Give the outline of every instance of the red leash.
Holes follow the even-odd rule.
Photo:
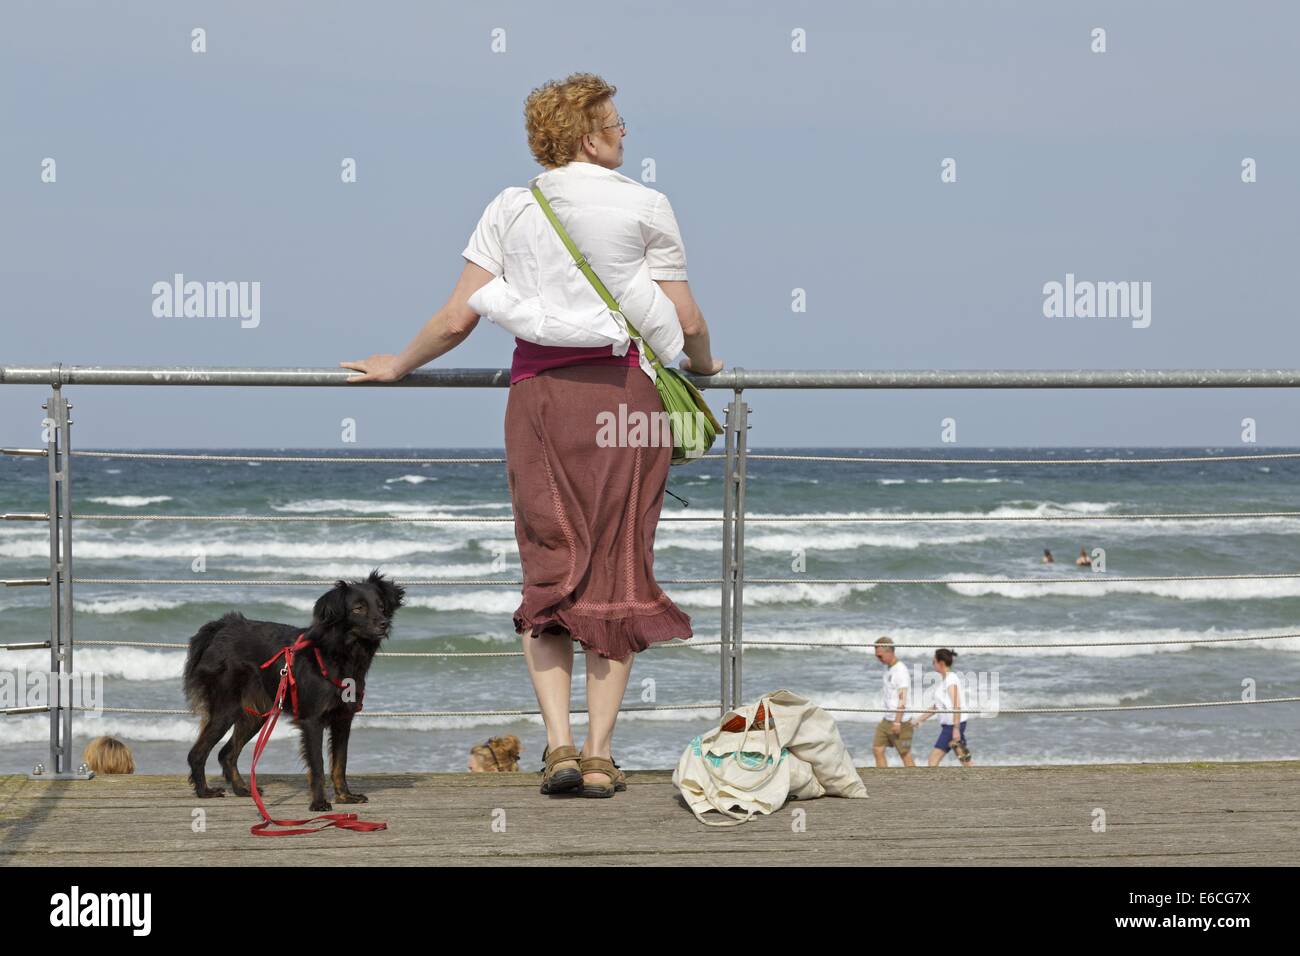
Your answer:
[[[247,712],[270,719],[263,723],[255,748],[250,769],[252,796],[264,821],[250,828],[250,834],[261,836],[279,836],[312,833],[332,827],[341,829],[368,832],[387,829],[386,822],[358,820],[356,813],[329,813],[299,820],[278,820],[271,817],[264,806],[256,781],[256,765],[268,742],[283,706],[287,688],[290,694],[294,715],[298,717],[298,702],[296,680],[293,670],[295,652],[312,646],[303,632],[299,635],[293,644],[285,647],[260,667],[266,669],[282,656],[285,660],[280,672],[281,678],[273,707],[265,715],[246,707]],[[342,682],[330,677],[319,648],[313,648],[322,674],[337,686],[342,687]],[[311,827],[301,826],[319,820],[328,821],[319,826]],[[270,826],[289,827],[294,829],[270,830]]]

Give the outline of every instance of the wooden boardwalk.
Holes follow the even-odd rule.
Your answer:
[[[108,776],[85,782],[32,781],[21,775],[0,776],[0,866],[61,865],[437,865],[792,864],[815,865],[1258,865],[1300,863],[1300,761],[1259,763],[1157,764],[1069,767],[861,771],[870,796],[865,800],[824,799],[788,805],[779,812],[733,829],[705,828],[682,805],[666,771],[631,772],[628,791],[608,800],[539,796],[537,774],[385,774],[352,776],[352,786],[370,797],[369,804],[335,808],[388,822],[389,830],[373,833],[327,832],[266,840],[248,834],[259,815],[250,799],[196,800],[181,776]],[[270,813],[291,818],[309,816],[303,777],[267,774],[262,780]],[[1093,831],[1096,809],[1105,811],[1105,832]],[[797,830],[795,810],[805,811],[806,830]],[[206,817],[204,830],[196,827],[195,811]]]

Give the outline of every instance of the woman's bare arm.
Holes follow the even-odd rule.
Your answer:
[[[712,357],[708,328],[701,311],[686,280],[655,280],[663,292],[675,306],[685,339],[684,348],[688,358],[680,364],[680,368],[703,375],[712,375],[722,370],[724,363]]]
[[[371,381],[388,382],[400,380],[412,371],[443,355],[464,341],[475,328],[480,318],[467,304],[471,295],[494,278],[492,273],[478,265],[467,261],[448,301],[429,320],[400,354],[376,354],[362,360],[340,362],[340,366],[365,373],[346,379],[350,383]]]

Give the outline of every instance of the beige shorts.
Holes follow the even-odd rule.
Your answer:
[[[910,752],[913,732],[912,724],[906,720],[902,722],[900,733],[894,734],[892,730],[892,719],[882,719],[878,724],[875,730],[873,742],[873,747],[893,747],[900,754],[906,754]]]

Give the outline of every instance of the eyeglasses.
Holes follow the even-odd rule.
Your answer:
[[[621,132],[625,133],[627,125],[625,120],[619,114],[617,123],[607,126],[600,127],[599,131],[612,128],[620,128]]]

